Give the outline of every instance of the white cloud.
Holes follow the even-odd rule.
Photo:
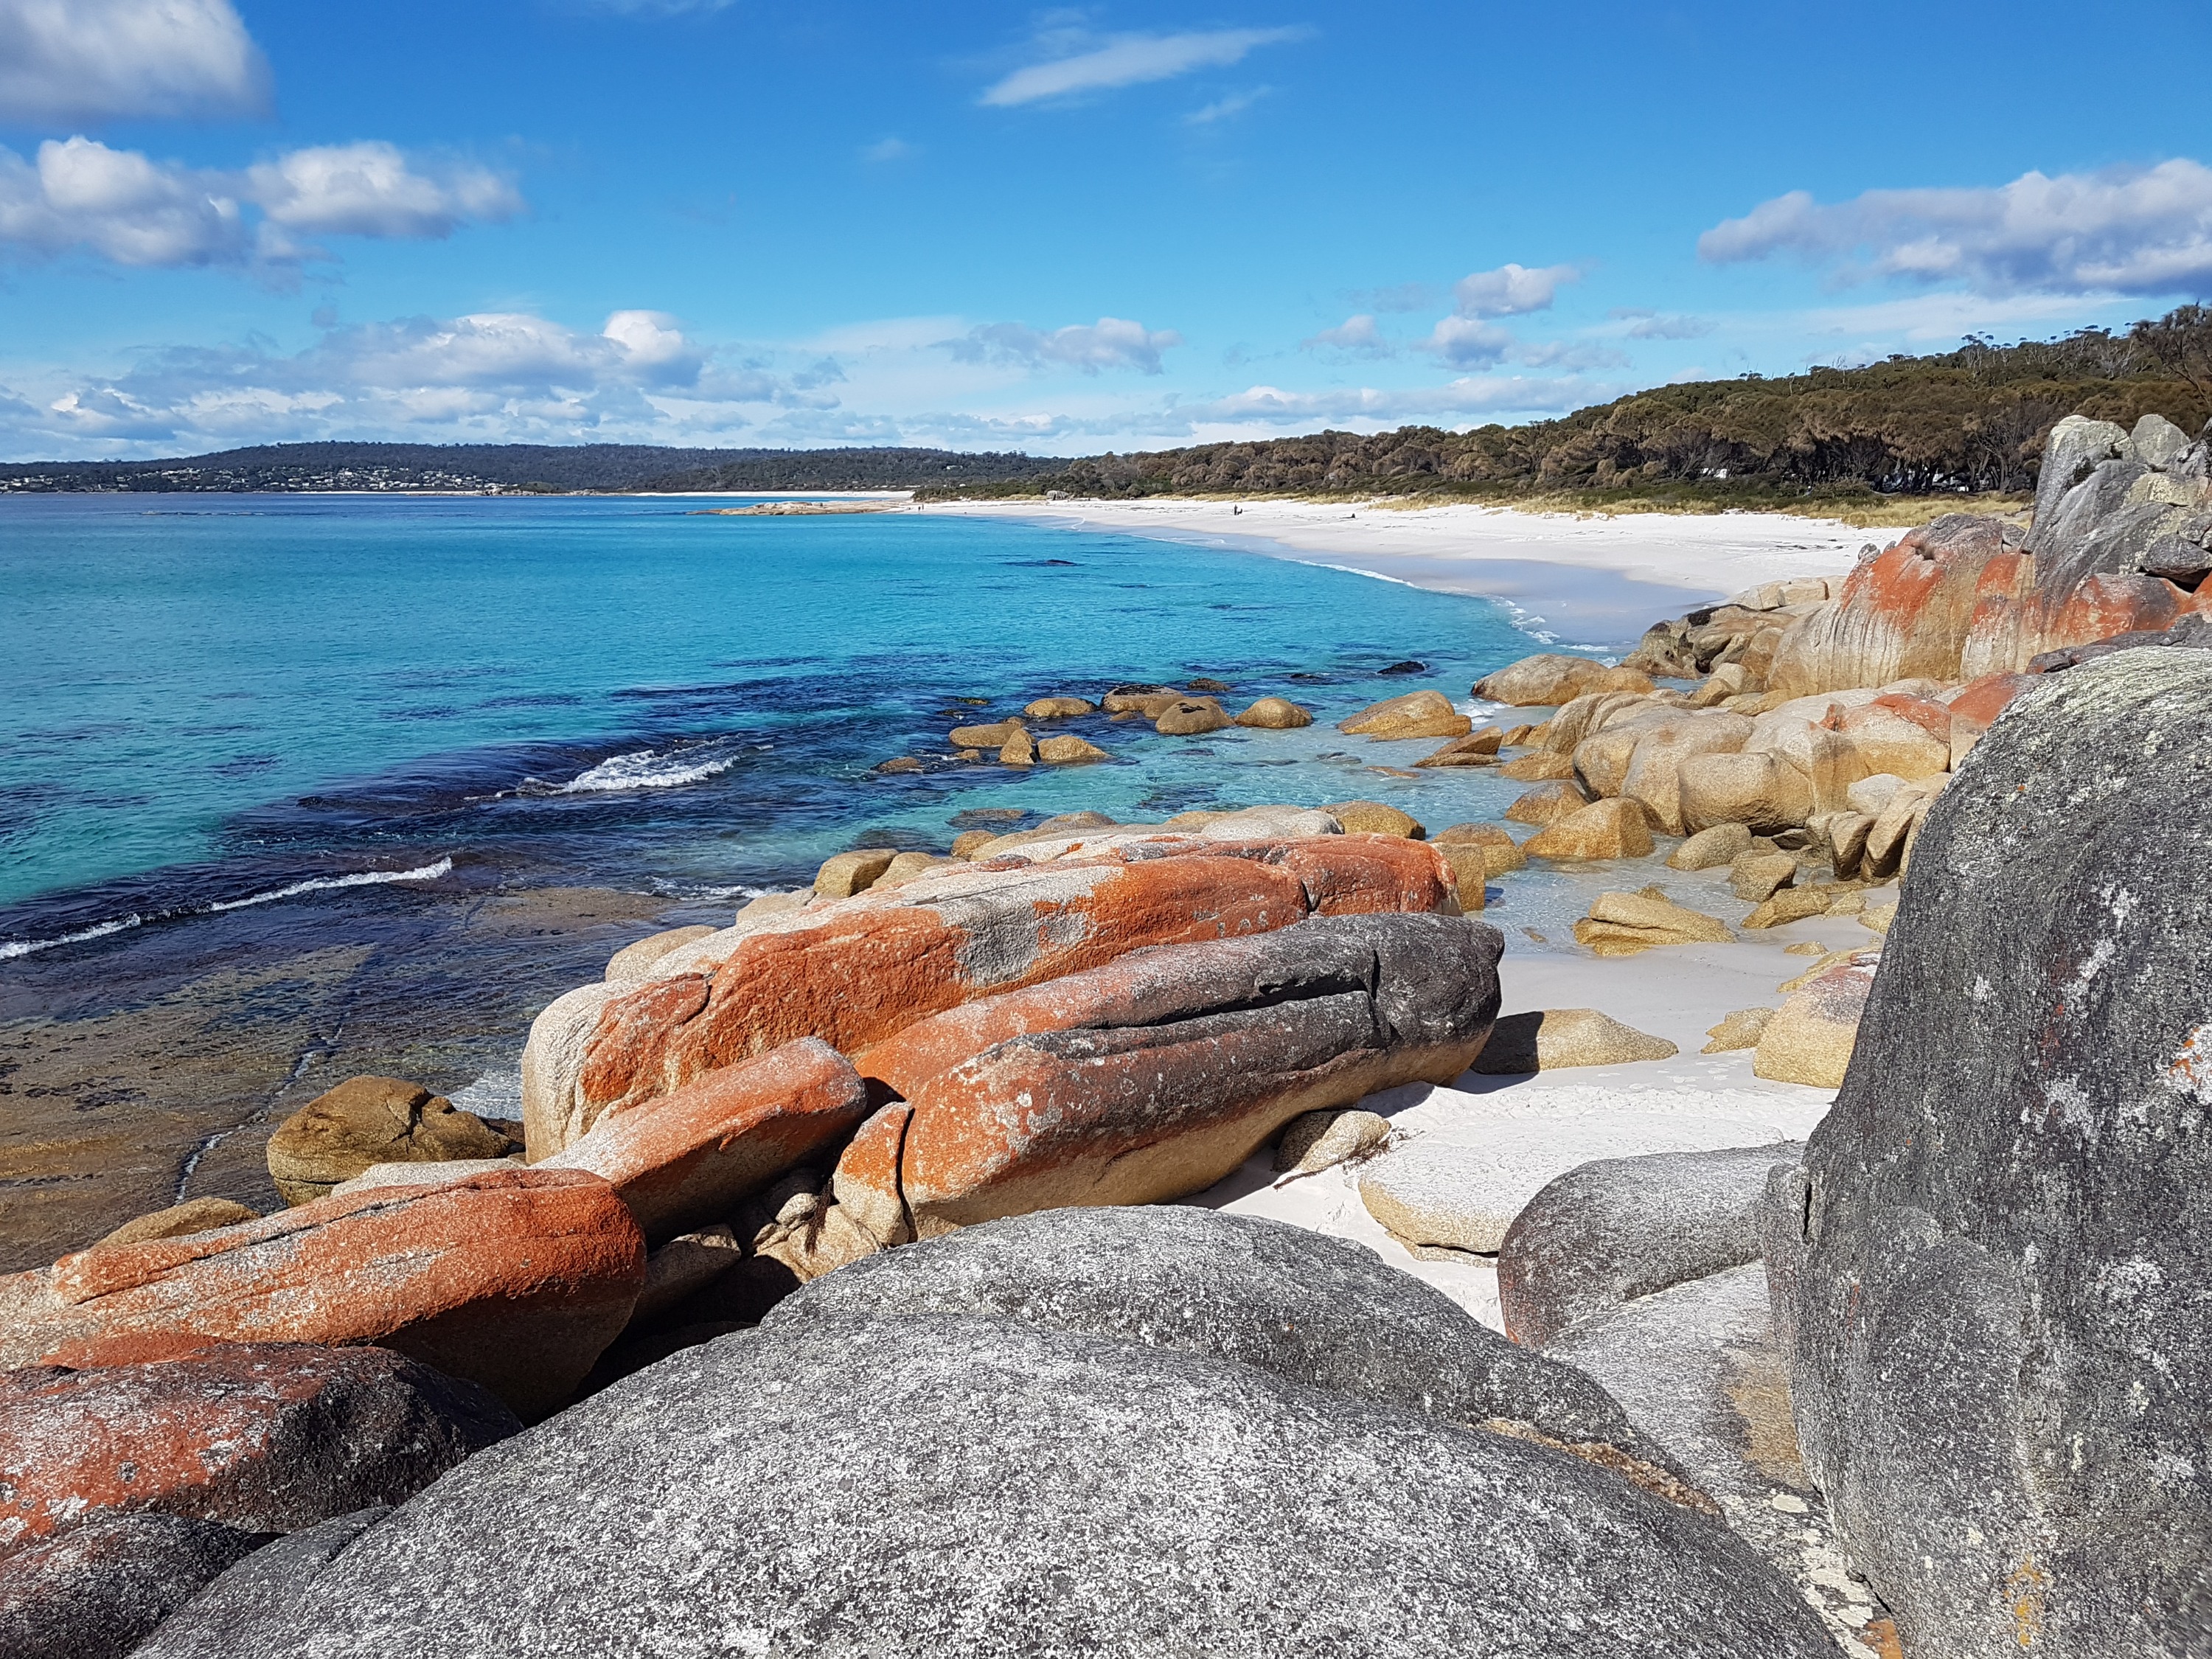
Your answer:
[[[1703,337],[1711,333],[1716,325],[1711,319],[1684,314],[1663,314],[1648,308],[1616,308],[1608,314],[1614,319],[1630,324],[1625,331],[1627,337],[1644,340],[1681,341]]]
[[[115,378],[81,380],[50,397],[39,422],[46,434],[69,441],[217,447],[240,442],[385,435],[487,441],[581,439],[610,433],[666,438],[673,410],[690,429],[726,429],[746,424],[744,406],[834,409],[838,399],[819,387],[839,374],[834,363],[797,376],[778,376],[747,364],[722,368],[665,313],[643,310],[616,311],[595,334],[526,313],[491,313],[441,320],[421,317],[328,331],[308,349],[287,356],[254,347],[161,351]]]
[[[2189,159],[2178,159],[2151,166],[2050,177],[2033,171],[2002,187],[1874,190],[1844,204],[1820,204],[1802,190],[1774,198],[1703,234],[1698,245],[1701,258],[1717,263],[1757,260],[1787,252],[1837,270],[1846,281],[1874,274],[1926,282],[1956,282],[1981,295],[2212,294],[2212,169]]]
[[[273,224],[307,234],[416,239],[444,238],[463,222],[504,220],[521,212],[524,204],[510,182],[487,169],[472,165],[417,166],[391,143],[374,141],[299,149],[247,170],[247,193]]]
[[[1301,343],[1301,349],[1333,349],[1370,359],[1395,356],[1395,349],[1381,333],[1371,313],[1352,315],[1338,326],[1322,330]]]
[[[1206,105],[1185,116],[1183,119],[1187,125],[1210,125],[1232,118],[1249,108],[1270,93],[1272,88],[1263,86],[1231,94]]]
[[[1444,318],[1436,325],[1425,348],[1455,367],[1469,367],[1501,362],[1516,344],[1515,337],[1509,331],[1463,315]]]
[[[252,112],[265,104],[267,69],[229,0],[0,0],[0,123],[28,125],[55,122]]]
[[[864,147],[859,151],[862,161],[876,163],[887,163],[908,158],[915,153],[914,147],[897,137],[891,136]]]
[[[1046,37],[1043,45],[1058,47],[1067,54],[1016,70],[987,89],[979,101],[988,106],[1012,106],[1174,78],[1201,69],[1232,66],[1258,47],[1302,39],[1310,32],[1301,27],[1259,29],[1228,29],[1165,34],[1127,33],[1110,36],[1095,46],[1087,45],[1087,38],[1062,33]],[[1086,49],[1066,51],[1081,41]]]
[[[943,342],[957,360],[968,362],[1018,362],[1035,368],[1074,368],[1093,375],[1106,368],[1131,368],[1150,375],[1162,373],[1161,351],[1183,343],[1176,331],[1148,331],[1139,322],[1103,316],[1095,325],[1067,326],[1047,332],[1016,322],[977,325],[961,338]]]
[[[1456,284],[1454,290],[1456,313],[1462,318],[1491,318],[1528,313],[1551,308],[1559,287],[1580,280],[1581,273],[1576,267],[1565,264],[1531,269],[1510,262],[1496,270],[1469,274]]]
[[[145,267],[285,265],[316,252],[293,240],[292,233],[419,239],[447,236],[460,222],[509,218],[524,205],[510,183],[481,167],[416,162],[389,144],[373,143],[301,149],[237,174],[161,162],[80,136],[40,144],[33,163],[0,146],[0,246],[41,256],[82,248],[120,264]]]

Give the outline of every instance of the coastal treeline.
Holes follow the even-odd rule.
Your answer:
[[[895,489],[1030,477],[1056,463],[1030,455],[895,447],[848,447],[822,450],[678,448],[650,445],[431,445],[374,442],[312,442],[254,447],[188,458],[123,462],[46,462],[0,464],[0,492],[225,492],[441,489],[557,493],[603,491]]]
[[[1035,476],[934,490],[939,495],[988,496],[1046,492],[1121,499],[1161,495],[1267,493],[1432,493],[1503,497],[1565,491],[1644,493],[1666,485],[1711,495],[2024,492],[2033,488],[2045,438],[2057,421],[2075,413],[2128,424],[2156,412],[2194,433],[2212,416],[2212,309],[2191,305],[2122,333],[2091,328],[2054,341],[2003,344],[1972,337],[1952,352],[1771,378],[1755,375],[1658,387],[1548,421],[1513,427],[1492,424],[1462,433],[1417,426],[1371,435],[1343,432],[1075,459]]]

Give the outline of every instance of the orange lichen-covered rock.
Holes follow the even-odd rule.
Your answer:
[[[1066,1206],[1155,1202],[1207,1187],[1238,1165],[1292,1117],[1411,1080],[1449,1081],[1475,1060],[1496,1017],[1500,935],[1480,923],[1454,916],[1395,915],[1322,919],[1262,937],[1136,952],[1109,966],[944,1013],[862,1053],[860,1069],[907,1097],[912,1113],[900,1152],[901,1195],[922,1237],[994,1217]]]
[[[679,970],[615,996],[590,986],[556,1001],[535,1023],[525,1056],[525,1119],[530,1157],[541,1160],[577,1139],[606,1110],[674,1090],[712,1070],[809,1035],[849,1053],[929,1015],[975,998],[1093,968],[1140,946],[1221,939],[1271,931],[1316,915],[1450,908],[1456,902],[1450,869],[1431,848],[1385,836],[1322,836],[1287,841],[1222,842],[1180,837],[1137,839],[1036,864],[1014,860],[921,878],[894,890],[775,917],[733,939],[720,959],[675,957]]]
[[[611,1188],[594,1175],[515,1168],[427,1188],[384,1188],[317,1200],[254,1222],[182,1238],[79,1252],[46,1267],[0,1278],[0,1364],[106,1365],[161,1358],[225,1341],[377,1344],[490,1389],[526,1419],[560,1407],[627,1321],[644,1279],[647,1247],[639,1228]]]
[[[1794,696],[1856,687],[1879,686],[1911,677],[1955,682],[1971,626],[1979,607],[1994,595],[2026,593],[2033,565],[2019,550],[2017,528],[1999,519],[1949,514],[1909,534],[1887,551],[1858,566],[1844,580],[1837,599],[1794,623],[1779,643],[1767,676],[1770,689]]]
[[[1955,769],[1983,734],[2022,692],[2036,684],[2034,677],[2021,673],[2001,673],[1984,676],[1972,682],[1950,698],[1948,706],[1951,716],[1952,769]]]
[[[253,1532],[292,1532],[374,1504],[398,1504],[475,1451],[520,1430],[515,1416],[487,1393],[386,1349],[289,1344],[227,1344],[161,1362],[80,1370],[32,1366],[0,1374],[0,1549],[10,1548],[102,1511],[151,1511],[215,1521]]]
[[[536,1168],[585,1170],[609,1182],[653,1245],[731,1214],[738,1202],[861,1122],[869,1112],[865,1086],[849,1062],[818,1038],[804,1038],[738,1064],[714,1070],[674,1091],[603,1114],[588,1133]]]

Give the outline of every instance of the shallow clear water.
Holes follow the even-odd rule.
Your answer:
[[[1127,821],[1206,805],[1378,798],[1435,824],[1494,814],[1513,790],[1479,773],[1382,776],[1433,746],[1346,740],[1327,723],[1372,698],[1425,684],[1462,696],[1476,675],[1532,647],[1499,606],[1315,566],[1136,538],[908,513],[807,518],[703,516],[682,500],[66,496],[0,498],[0,951],[10,955],[118,924],[172,925],[266,896],[338,903],[369,878],[404,875],[410,890],[481,879],[608,885],[708,899],[804,879],[823,855],[859,841],[943,848],[963,812],[1097,809]],[[1174,738],[1100,716],[1065,724],[1113,752],[1111,764],[1019,772],[990,764],[883,778],[870,769],[891,755],[945,756],[955,719],[996,718],[1047,692],[1096,696],[1119,679],[1181,683],[1197,674],[1231,682],[1230,703],[1277,692],[1311,705],[1324,722],[1306,731]],[[1377,677],[1406,657],[1428,665],[1419,677]]]

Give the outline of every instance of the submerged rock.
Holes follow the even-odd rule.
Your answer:
[[[1271,696],[1257,700],[1236,717],[1235,724],[1243,727],[1273,730],[1296,729],[1311,726],[1314,717],[1307,709],[1286,699]]]
[[[377,1164],[501,1158],[518,1148],[504,1134],[416,1084],[386,1077],[362,1076],[343,1082],[285,1120],[268,1142],[266,1156],[272,1179],[288,1204],[299,1205],[327,1196],[331,1188]]]
[[[1348,735],[1359,735],[1379,740],[1424,738],[1457,738],[1473,731],[1472,719],[1457,712],[1442,692],[1425,690],[1401,695],[1369,706],[1339,722],[1338,729]]]

